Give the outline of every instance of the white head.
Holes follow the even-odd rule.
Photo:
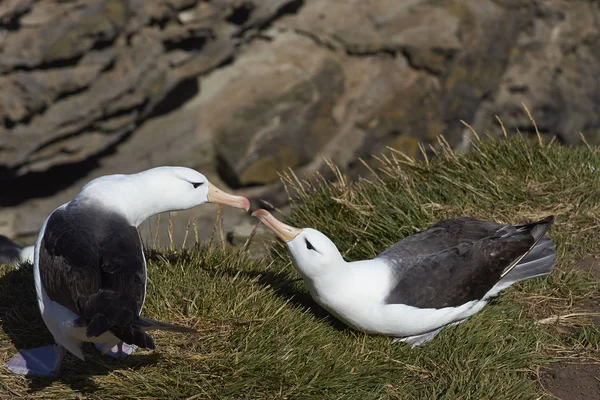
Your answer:
[[[345,262],[335,244],[326,236],[322,233],[314,229],[310,228],[299,229],[285,224],[279,221],[265,210],[260,209],[253,212],[252,216],[259,218],[261,222],[273,231],[280,239],[284,241],[291,255],[293,263],[305,278],[314,279],[325,273],[331,272],[333,268]]]
[[[158,167],[135,174],[127,175],[111,175],[98,178],[93,180],[87,184],[76,198],[88,198],[100,201],[104,204],[121,211],[133,226],[137,226],[149,217],[163,212],[189,209],[207,202],[220,204],[239,208],[248,211],[250,204],[246,197],[232,195],[222,191],[208,181],[204,175],[192,169],[183,167]]]

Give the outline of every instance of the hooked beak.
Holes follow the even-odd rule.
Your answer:
[[[275,233],[279,238],[285,242],[288,242],[294,239],[301,231],[301,229],[290,226],[283,223],[279,221],[274,217],[267,211],[263,209],[258,209],[252,213],[252,216],[257,218],[265,225]]]
[[[248,211],[250,207],[250,203],[247,198],[226,193],[215,186],[211,183],[208,183],[208,202],[212,203],[225,205],[237,208],[243,209],[246,211]]]

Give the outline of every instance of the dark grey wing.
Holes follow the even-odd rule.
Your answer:
[[[396,282],[386,300],[387,304],[404,304],[422,308],[432,308],[455,307],[470,301],[480,299],[500,280],[505,269],[516,262],[530,250],[545,233],[552,223],[552,218],[535,223],[526,225],[501,225],[489,236],[476,239],[478,235],[484,235],[487,228],[463,230],[445,226],[446,231],[454,233],[444,235],[437,245],[441,246],[454,241],[458,243],[452,247],[442,249],[436,253],[422,253],[412,257],[394,258],[392,253],[380,255],[393,269]],[[459,231],[465,233],[461,238]]]
[[[443,250],[451,248],[460,244],[473,242],[493,235],[500,230],[508,226],[489,221],[483,221],[468,217],[457,218],[440,221],[432,225],[425,230],[408,236],[390,247],[376,257],[393,258],[398,259],[406,257],[412,257],[429,254],[434,254]]]
[[[101,286],[101,279],[97,241],[92,232],[86,229],[79,223],[73,222],[64,209],[60,209],[53,212],[48,220],[40,246],[38,263],[41,282],[46,292],[51,300],[62,305],[82,317],[85,305],[90,295],[99,291]]]
[[[119,217],[114,217],[113,221],[106,226],[105,233],[99,242],[99,261],[101,277],[101,287],[99,291],[90,295],[84,309],[84,317],[89,320],[88,333],[95,336],[105,331],[109,328],[120,338],[124,335],[134,334],[132,325],[138,318],[144,301],[146,273],[141,244],[136,228],[129,225]],[[136,344],[130,338],[127,343]]]
[[[0,265],[5,264],[13,263],[14,262],[18,262],[20,259],[21,246],[18,245],[6,237],[0,234]]]
[[[122,216],[102,209],[77,205],[53,212],[47,223],[40,251],[39,267],[41,280],[50,299],[64,306],[83,318],[87,326],[88,335],[97,336],[109,330],[126,342],[143,347],[154,347],[152,339],[134,326],[144,301],[146,272],[141,243],[136,229],[128,224]]]

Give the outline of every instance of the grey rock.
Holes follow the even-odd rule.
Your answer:
[[[109,151],[128,136],[150,115],[170,106],[161,104],[168,96],[183,85],[196,85],[191,79],[209,72],[233,57],[242,28],[227,20],[239,5],[191,1],[87,0],[64,2],[3,2],[0,9],[0,19],[19,28],[4,30],[0,47],[0,126],[0,180],[10,180],[32,173],[40,173],[61,165],[75,164]],[[292,0],[274,0],[252,3],[254,12],[262,18],[254,23],[259,24]],[[179,20],[179,12],[190,12],[199,17],[182,25]]]
[[[494,97],[483,102],[476,115],[473,125],[482,131],[491,131],[497,115],[501,117],[504,124],[511,131],[534,134],[534,129],[528,115],[523,112],[522,103],[527,106],[535,120],[540,134],[549,139],[555,136],[564,143],[571,145],[581,143],[580,132],[586,136],[587,141],[593,144],[600,144],[600,25],[600,6],[592,2],[573,2],[551,1],[537,4],[535,16],[528,29],[524,29],[519,32],[516,44],[511,49],[507,67],[499,79],[498,89]]]
[[[33,3],[33,0],[4,0],[0,5],[0,24],[4,25],[8,25],[12,23],[22,15],[29,11]]]

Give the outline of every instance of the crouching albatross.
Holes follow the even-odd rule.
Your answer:
[[[23,350],[5,364],[14,373],[41,376],[58,376],[63,356],[68,351],[83,360],[82,342],[92,342],[104,352],[120,357],[131,352],[136,347],[155,349],[153,339],[145,331],[156,329],[176,331],[194,331],[192,329],[152,320],[139,316],[146,297],[147,270],[141,242],[136,228],[150,216],[163,212],[188,209],[207,202],[227,205],[248,211],[250,204],[246,198],[225,193],[207,181],[205,176],[194,170],[182,167],[158,167],[135,174],[105,176],[90,181],[72,200],[53,211],[43,224],[36,242],[34,252],[34,277],[38,303],[44,321],[57,344],[38,348]]]
[[[314,300],[336,317],[351,327],[364,332],[392,336],[415,347],[431,339],[445,327],[458,324],[479,311],[502,290],[516,282],[549,274],[554,266],[555,250],[552,241],[546,234],[553,222],[552,216],[530,224],[506,225],[464,217],[441,221],[396,243],[371,260],[346,262],[332,241],[319,231],[310,228],[298,229],[280,222],[265,210],[259,209],[252,214],[285,242],[295,266],[305,281]]]

